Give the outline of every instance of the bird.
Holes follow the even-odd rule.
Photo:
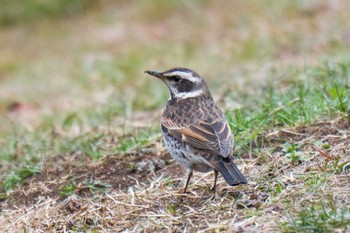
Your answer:
[[[170,93],[170,97],[162,114],[161,119],[161,129],[163,137],[163,142],[169,153],[174,160],[185,167],[187,172],[187,180],[183,192],[186,193],[189,183],[194,171],[205,173],[207,172],[214,171],[214,182],[211,188],[215,193],[218,173],[221,173],[224,179],[230,186],[234,186],[248,183],[244,176],[233,162],[233,136],[229,125],[225,116],[219,107],[215,103],[213,98],[203,77],[191,69],[179,67],[175,67],[165,71],[161,72],[150,70],[144,72],[163,81],[168,88]]]

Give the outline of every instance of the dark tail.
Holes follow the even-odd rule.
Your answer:
[[[231,186],[235,186],[241,184],[247,184],[248,182],[241,172],[239,170],[236,165],[232,162],[229,162],[219,161],[215,164],[217,165],[217,169],[223,176],[226,182]]]

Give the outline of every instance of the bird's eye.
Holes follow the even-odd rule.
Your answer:
[[[178,76],[173,76],[172,79],[174,82],[179,82],[181,78]]]

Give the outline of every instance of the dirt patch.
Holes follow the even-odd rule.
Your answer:
[[[252,144],[252,149],[268,149],[276,151],[282,151],[286,143],[296,145],[300,148],[308,149],[306,147],[310,148],[314,145],[328,144],[330,149],[326,150],[335,154],[350,154],[350,132],[349,134],[350,126],[350,116],[345,117],[339,117],[331,121],[322,121],[309,125],[305,125],[281,129],[267,133],[262,135],[258,135]],[[240,156],[244,159],[259,158],[259,154],[249,154],[251,151],[250,145],[248,150],[243,152]]]
[[[63,199],[69,194],[74,194],[83,197],[90,197],[97,192],[115,190],[125,192],[130,187],[138,183],[146,183],[150,177],[161,173],[174,175],[179,174],[178,169],[182,171],[180,167],[172,161],[169,155],[164,151],[158,155],[151,153],[141,153],[125,155],[114,155],[108,156],[102,161],[98,162],[94,161],[87,155],[83,153],[76,153],[60,155],[53,157],[45,164],[45,168],[43,172],[35,176],[26,179],[24,184],[17,188],[7,199],[3,201],[1,209],[5,209],[23,206],[29,206],[43,201],[48,198],[57,199],[55,198]]]
[[[304,126],[300,126],[288,129],[284,129],[277,131],[272,132],[266,135],[265,140],[265,144],[261,145],[262,147],[277,146],[283,143],[299,144],[303,144],[312,143],[318,141],[324,143],[329,143],[330,145],[334,145],[338,144],[343,141],[346,142],[348,141],[348,135],[350,128],[350,117],[344,118],[338,118],[332,121],[319,122],[311,125]]]

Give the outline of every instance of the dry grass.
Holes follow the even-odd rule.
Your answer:
[[[66,232],[70,230],[91,232],[128,231],[145,232],[158,231],[233,231],[264,232],[279,231],[278,223],[286,220],[288,214],[312,203],[321,203],[329,198],[345,206],[350,206],[349,167],[350,139],[350,122],[346,119],[339,118],[330,122],[321,122],[314,125],[286,129],[270,132],[266,139],[269,143],[260,148],[261,154],[257,158],[237,160],[237,163],[249,179],[249,185],[231,188],[220,178],[216,194],[209,192],[209,188],[213,178],[212,174],[203,175],[197,174],[187,194],[182,194],[181,189],[183,178],[175,164],[164,168],[160,167],[140,173],[132,172],[124,177],[124,181],[117,176],[109,177],[110,180],[119,179],[108,192],[82,193],[80,188],[76,190],[76,195],[63,199],[57,195],[57,189],[63,186],[52,186],[49,178],[38,182],[35,178],[15,193],[12,198],[27,198],[33,201],[31,193],[36,185],[41,186],[41,190],[48,190],[45,195],[43,191],[40,196],[36,196],[35,202],[28,206],[19,206],[10,199],[6,202],[11,202],[12,208],[3,210],[0,222],[8,232],[21,232],[25,229],[37,232]],[[306,159],[292,163],[284,153],[276,139],[301,146],[300,151]],[[316,141],[330,144],[330,149],[320,149],[313,146]],[[113,164],[111,159],[98,165],[108,174],[108,164]],[[61,177],[57,181],[70,182],[63,176],[51,171],[57,177]],[[128,177],[134,180],[134,185],[129,186]],[[103,180],[96,171],[95,178]],[[84,173],[74,171],[76,176]],[[137,155],[146,161],[147,157]],[[83,187],[83,181],[76,185]],[[153,160],[161,158],[152,156]],[[123,181],[128,185],[122,186]],[[28,193],[23,195],[25,189]],[[349,165],[340,166],[345,163]]]

